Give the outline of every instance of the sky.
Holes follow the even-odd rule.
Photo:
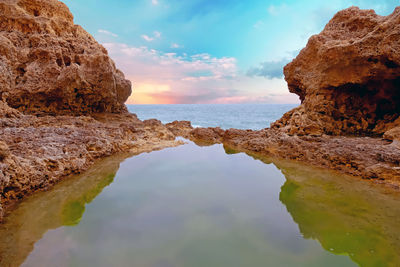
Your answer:
[[[400,0],[224,0],[62,0],[70,9],[74,16],[76,24],[80,24],[106,48],[118,67],[133,84],[133,92],[126,103],[131,104],[224,103],[299,103],[297,95],[290,94],[283,76],[283,66],[292,60],[306,44],[309,37],[320,32],[337,11],[354,5],[364,9],[374,9],[378,15],[388,15],[400,4]]]

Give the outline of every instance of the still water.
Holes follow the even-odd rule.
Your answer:
[[[201,267],[320,266],[400,266],[400,196],[381,187],[373,186],[368,182],[287,162],[274,161],[250,156],[219,145],[203,147],[190,143],[179,147],[129,157],[122,155],[103,160],[84,174],[61,182],[51,190],[33,195],[17,207],[0,227],[0,266],[82,266]]]

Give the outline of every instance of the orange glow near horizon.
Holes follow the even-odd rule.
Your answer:
[[[173,98],[169,97],[161,96],[161,94],[166,92],[170,92],[170,86],[166,84],[146,83],[136,83],[134,86],[133,91],[131,95],[128,99],[126,103],[129,104],[174,104],[175,102]]]
[[[171,84],[155,81],[148,80],[141,82],[134,82],[132,93],[126,102],[126,104],[190,104],[186,101],[185,95],[181,95],[177,89],[176,93],[172,88],[176,88],[173,82],[169,83]],[[223,104],[256,103],[262,103],[259,99],[263,99],[263,95],[249,93],[248,95],[226,96],[217,97],[215,98],[205,99],[200,103],[209,104]],[[276,94],[269,103],[286,104],[298,104],[299,102],[297,95],[288,92],[285,94]],[[259,86],[258,83],[254,84],[245,84],[241,87],[250,87]],[[187,86],[189,92],[194,92],[194,87]],[[281,84],[277,83],[274,87],[279,89]],[[130,80],[138,80],[134,78]],[[193,98],[189,99],[193,101]]]
[[[176,102],[174,100],[174,99],[167,97],[156,97],[150,94],[142,93],[138,93],[134,92],[128,99],[126,103],[127,104],[176,104]]]

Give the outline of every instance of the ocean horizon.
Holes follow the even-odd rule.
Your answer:
[[[137,115],[139,119],[144,120],[155,118],[159,120],[163,123],[168,123],[177,120],[182,120],[191,121],[193,127],[220,127],[223,129],[228,129],[233,128],[258,130],[270,127],[270,124],[281,118],[283,114],[298,106],[297,104],[151,104],[145,105],[139,104],[127,105],[129,111]]]

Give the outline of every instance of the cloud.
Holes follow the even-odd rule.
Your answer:
[[[118,35],[109,31],[103,29],[99,29],[98,32],[99,33],[107,35],[114,37],[118,37]]]
[[[136,102],[153,102],[174,103],[188,103],[207,102],[214,98],[229,96],[232,92],[229,83],[234,80],[238,72],[235,58],[227,57],[217,58],[207,54],[198,54],[190,56],[177,55],[176,53],[164,53],[144,46],[140,47],[133,47],[125,44],[111,43],[106,43],[105,46],[129,79],[133,80],[134,88],[134,93],[131,101]]]
[[[159,103],[171,104],[178,103],[255,103],[259,102],[288,103],[297,103],[297,96],[290,96],[286,84],[283,79],[265,79],[261,77],[249,77],[242,74],[238,68],[236,57],[216,57],[206,53],[191,55],[161,52],[145,46],[137,47],[119,43],[105,43],[104,46],[108,49],[110,56],[114,59],[118,66],[133,83],[133,95],[128,99],[128,103],[140,103],[144,104]]]
[[[161,36],[161,32],[155,31],[154,32],[154,37],[156,38],[160,38]]]
[[[159,4],[158,0],[153,0],[151,1],[153,5],[158,5]]]
[[[171,46],[171,48],[176,49],[184,47],[183,46],[176,43],[172,43]]]
[[[143,34],[141,37],[148,42],[154,41],[155,40],[161,38],[161,32],[155,31],[153,32],[153,36],[151,36]]]
[[[142,35],[142,38],[147,41],[150,42],[154,40],[154,38],[152,37],[147,36],[149,35]]]
[[[272,78],[282,78],[283,76],[283,69],[286,64],[290,62],[290,60],[288,59],[282,59],[284,60],[276,61],[267,61],[262,63],[257,67],[250,68],[247,72],[247,75],[251,77],[258,76],[260,76],[271,79]]]

